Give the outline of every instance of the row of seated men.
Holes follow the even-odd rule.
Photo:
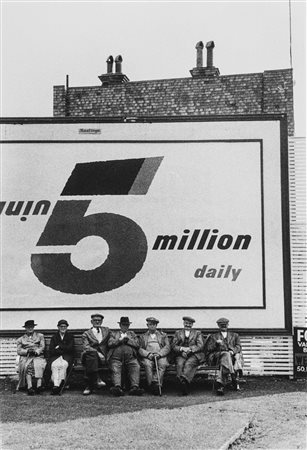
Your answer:
[[[112,331],[107,327],[102,326],[104,316],[98,313],[91,316],[92,327],[83,333],[82,338],[83,348],[81,360],[85,370],[86,387],[82,395],[89,395],[106,384],[99,377],[99,368],[107,362],[111,372],[112,380],[111,394],[115,396],[125,395],[124,388],[129,383],[129,395],[143,395],[144,390],[140,388],[140,364],[144,367],[148,390],[155,395],[161,395],[165,370],[169,364],[169,357],[172,352],[175,356],[177,381],[182,395],[188,395],[190,386],[199,365],[205,362],[210,366],[218,366],[215,385],[217,395],[224,395],[224,387],[230,377],[234,389],[239,390],[238,378],[242,376],[243,360],[239,334],[228,330],[229,321],[226,317],[217,320],[218,330],[204,339],[201,332],[193,328],[195,320],[191,317],[183,316],[183,327],[175,332],[171,345],[167,333],[157,330],[159,320],[150,316],[146,320],[148,330],[138,337],[130,328],[131,323],[128,317],[120,317],[118,331]],[[65,320],[60,320],[57,325],[58,331],[51,337],[48,360],[44,358],[45,342],[43,334],[34,331],[34,320],[27,320],[24,325],[26,333],[17,340],[17,351],[19,357],[19,377],[18,388],[26,386],[28,395],[41,394],[43,376],[53,382],[52,395],[59,395],[73,364],[74,356],[74,337],[68,330],[69,323]],[[34,390],[33,378],[36,378],[36,385]]]

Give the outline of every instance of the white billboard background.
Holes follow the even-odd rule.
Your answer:
[[[68,308],[95,308],[105,314],[107,324],[115,327],[120,315],[129,315],[134,327],[143,327],[147,315],[161,316],[161,327],[178,327],[184,314],[194,315],[200,328],[212,328],[218,316],[229,316],[231,325],[240,328],[284,328],[284,317],[280,159],[280,136],[279,121],[243,121],[239,122],[205,122],[134,124],[60,124],[4,125],[4,140],[43,140],[47,142],[9,144],[2,144],[2,201],[29,201],[50,200],[51,207],[47,215],[28,216],[26,221],[21,221],[19,216],[5,216],[5,207],[1,214],[2,272],[1,307],[17,309],[3,313],[3,328],[16,328],[15,320],[24,321],[31,315],[44,328],[54,328],[57,319],[65,316],[74,328],[87,326],[89,313]],[[31,253],[40,253],[43,247],[35,247],[57,200],[92,200],[86,215],[104,212],[123,215],[135,221],[145,233],[148,245],[147,257],[142,268],[131,281],[111,291],[86,295],[67,294],[47,287],[36,278],[30,266]],[[109,195],[73,197],[60,195],[76,163],[140,158],[163,157],[146,195]],[[218,235],[252,235],[248,249],[195,249],[152,250],[157,235],[177,235],[179,241],[185,230],[190,230],[189,236],[197,229],[219,229]],[[81,269],[90,270],[103,263],[108,253],[108,245],[101,237],[88,237],[74,247],[62,247],[60,251],[72,253],[72,263]],[[195,278],[195,271],[204,266],[208,269],[225,270],[220,278]],[[48,142],[54,140],[76,140],[103,140],[117,142],[60,143]],[[83,137],[80,132],[81,128],[100,129],[99,135]],[[261,180],[261,139],[263,143],[263,199]],[[17,311],[21,308],[45,308],[45,311]],[[227,279],[222,275],[230,265],[231,269]],[[67,311],[53,311],[56,307],[67,308]],[[59,248],[55,247],[47,251],[59,252]],[[238,271],[235,281],[232,269]],[[177,142],[190,139],[196,142]]]

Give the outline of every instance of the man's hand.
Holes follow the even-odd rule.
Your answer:
[[[222,345],[223,341],[221,339],[217,339],[216,342],[218,345]]]
[[[149,360],[153,360],[154,356],[152,353],[149,353],[147,356],[147,357]]]

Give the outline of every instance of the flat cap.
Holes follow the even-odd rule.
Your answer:
[[[91,319],[93,319],[95,317],[101,317],[99,318],[104,319],[104,316],[99,313],[95,313],[91,315]]]
[[[145,321],[154,323],[158,324],[159,322],[159,320],[153,317],[149,317],[145,319],[147,320]]]
[[[196,322],[195,321],[195,319],[191,317],[187,316],[185,316],[181,319],[184,321],[188,321],[192,323]]]
[[[217,321],[217,323],[229,323],[229,320],[227,318],[223,317],[221,319],[220,317]]]

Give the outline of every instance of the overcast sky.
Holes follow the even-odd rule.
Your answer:
[[[123,57],[123,71],[131,81],[157,79],[189,77],[189,72],[196,64],[196,43],[201,40],[205,43],[214,39],[214,65],[219,68],[221,75],[241,73],[261,72],[265,70],[290,68],[289,1],[248,1],[180,2],[176,1],[108,2],[20,1],[1,1],[2,52],[1,73],[1,115],[5,117],[16,116],[52,116],[53,85],[64,85],[68,73],[71,86],[91,86],[100,85],[98,75],[106,72],[106,59],[110,55]],[[292,48],[295,88],[295,123],[297,136],[305,136],[306,70],[306,2],[291,0],[292,22]]]

